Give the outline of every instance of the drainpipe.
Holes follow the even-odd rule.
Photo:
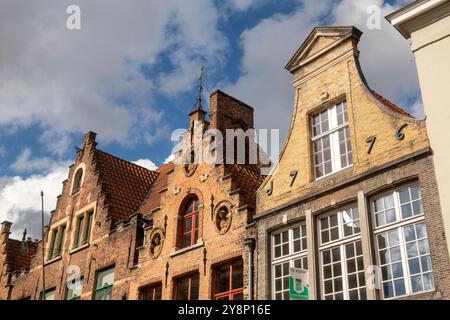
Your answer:
[[[253,255],[255,247],[256,242],[254,238],[246,238],[244,241],[246,247],[248,252],[248,300],[253,300],[253,287],[254,286],[253,279]]]

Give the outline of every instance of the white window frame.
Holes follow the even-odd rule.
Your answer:
[[[424,212],[420,214],[403,219],[401,210],[400,193],[403,189],[418,187],[421,194],[422,207],[423,203],[422,191],[419,182],[407,185],[403,185],[394,189],[384,192],[373,197],[370,201],[370,213],[374,229],[374,239],[376,255],[376,264],[381,267],[380,250],[378,240],[379,235],[387,232],[396,231],[399,236],[399,242],[405,290],[405,294],[386,298],[384,295],[384,290],[383,285],[384,279],[380,279],[381,286],[380,293],[383,300],[391,300],[435,291],[435,282],[433,265],[431,265],[431,273],[433,274],[434,282],[434,288],[414,293],[412,292],[411,277],[408,266],[408,257],[404,231],[403,231],[406,226],[411,226],[424,222],[427,229]],[[379,227],[376,226],[375,205],[374,206],[375,200],[389,195],[393,195],[395,212],[396,216],[396,221]],[[429,240],[428,235],[428,229],[427,232],[427,240]]]
[[[307,258],[308,251],[307,246],[299,251],[294,253],[294,229],[300,228],[300,244],[303,238],[307,238],[306,229],[306,222],[304,221],[302,222],[276,231],[271,234],[271,264],[270,262],[271,269],[271,285],[272,299],[276,300],[276,294],[285,291],[276,291],[275,288],[276,288],[275,283],[276,282],[275,275],[275,266],[289,262],[289,267],[294,267],[294,262],[295,260]],[[288,231],[289,254],[276,258],[275,257],[275,242],[274,240],[276,235],[281,234],[286,231]],[[301,230],[304,225],[305,234],[303,234]]]
[[[361,224],[359,233],[353,234],[346,236],[344,232],[343,213],[344,211],[355,207],[358,211],[359,222],[360,220],[359,209],[357,205],[355,204],[326,213],[317,216],[317,225],[316,229],[319,235],[319,247],[318,245],[319,261],[320,291],[321,299],[325,299],[325,282],[323,272],[323,258],[322,251],[339,248],[340,254],[341,273],[342,283],[342,294],[345,300],[349,300],[349,286],[348,281],[347,258],[345,250],[345,246],[349,244],[353,244],[357,242],[361,242]],[[321,219],[334,215],[337,214],[339,238],[336,240],[331,240],[322,245]],[[364,285],[357,288],[359,289],[366,288],[367,284]]]
[[[309,124],[311,135],[311,143],[312,163],[313,172],[315,180],[319,180],[331,175],[337,172],[350,167],[353,166],[353,161],[346,166],[342,166],[339,142],[339,130],[343,129],[347,127],[350,135],[349,119],[348,121],[338,125],[338,119],[337,106],[340,104],[347,105],[346,101],[344,100],[332,106],[317,112],[311,115],[310,119]],[[315,150],[314,149],[314,142],[327,136],[331,137],[330,138],[331,166],[331,172],[323,175],[317,178],[316,171],[316,163],[314,157]],[[314,136],[313,125],[313,118],[319,114],[325,111],[325,109],[328,113],[328,117],[329,129],[324,133]],[[350,144],[352,151],[353,156],[353,148],[351,142],[351,136],[350,138]],[[347,118],[348,116],[348,105],[347,107]]]

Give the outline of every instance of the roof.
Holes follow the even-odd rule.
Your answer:
[[[231,168],[231,172],[236,178],[237,188],[244,192],[245,195],[244,198],[245,203],[251,205],[256,205],[256,192],[266,177],[259,174],[259,173],[247,167],[242,165],[234,164]]]
[[[31,258],[36,254],[37,250],[37,243],[26,241],[23,242],[19,240],[12,239],[8,239],[6,246],[6,262],[8,266],[7,272],[10,272],[20,270],[23,268],[30,268]]]
[[[160,191],[167,187],[168,183],[168,178],[167,173],[173,170],[175,166],[173,162],[169,162],[156,170],[158,174],[157,178],[150,188],[148,192],[142,205],[139,210],[144,216],[150,213],[150,211],[161,206],[161,193]]]
[[[140,166],[114,156],[100,150],[96,150],[97,169],[99,170],[99,180],[102,184],[102,190],[106,195],[107,199],[106,204],[109,205],[109,213],[114,219],[119,220],[127,219],[137,211],[149,189],[158,176],[157,172],[149,170]]]
[[[373,94],[380,102],[391,110],[402,115],[414,118],[414,116],[413,116],[407,112],[390,101],[379,94],[373,90],[372,91]]]
[[[325,47],[321,48],[318,52],[316,52],[311,56],[317,57],[333,48],[349,37],[354,37],[358,39],[362,36],[362,31],[353,26],[320,26],[314,28],[301,45],[293,56],[289,61],[285,67],[288,71],[292,73],[298,68],[301,63],[306,57],[309,51],[315,43],[318,38],[322,37],[336,39]]]
[[[450,4],[448,0],[418,0],[409,4],[390,14],[385,17],[402,35],[405,39],[409,39],[411,37],[411,33],[430,24],[435,22],[440,19],[449,15],[449,9]]]

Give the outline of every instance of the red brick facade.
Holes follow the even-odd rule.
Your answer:
[[[187,174],[184,165],[167,164],[153,172],[96,149],[95,134],[91,132],[85,135],[83,148],[78,151],[75,163],[71,166],[45,235],[45,288],[57,299],[66,299],[68,294],[67,283],[78,269],[82,280],[81,299],[94,299],[96,295],[103,294],[99,285],[98,273],[110,267],[114,267],[114,283],[110,294],[112,299],[139,299],[143,287],[156,284],[163,300],[176,298],[175,288],[181,288],[182,283],[176,280],[184,275],[194,274],[198,276],[190,285],[195,286],[195,281],[199,282],[198,299],[212,299],[216,289],[214,283],[216,266],[236,261],[234,273],[242,278],[234,297],[240,299],[247,297],[247,255],[244,245],[247,225],[252,222],[255,210],[255,193],[263,179],[255,165],[219,165],[201,164]],[[20,241],[9,238],[11,223],[4,222],[1,229],[0,242],[0,299],[40,299],[42,292],[42,242]],[[205,120],[205,111],[198,110],[191,113],[191,120],[202,121],[204,129],[247,129],[253,127],[253,108],[219,91],[211,95],[210,123]],[[183,229],[182,224],[187,202],[195,197],[198,201],[196,212],[197,221],[196,238],[185,248],[181,248],[180,239]],[[221,210],[228,213],[222,217],[217,213]],[[191,298],[195,298],[195,293],[191,291]]]

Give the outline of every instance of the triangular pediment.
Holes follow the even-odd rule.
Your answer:
[[[358,40],[362,33],[363,32],[352,26],[339,26],[335,27],[316,27],[309,35],[286,66],[285,68],[291,72],[303,64],[303,62],[317,57],[333,48],[350,37],[356,37]]]

